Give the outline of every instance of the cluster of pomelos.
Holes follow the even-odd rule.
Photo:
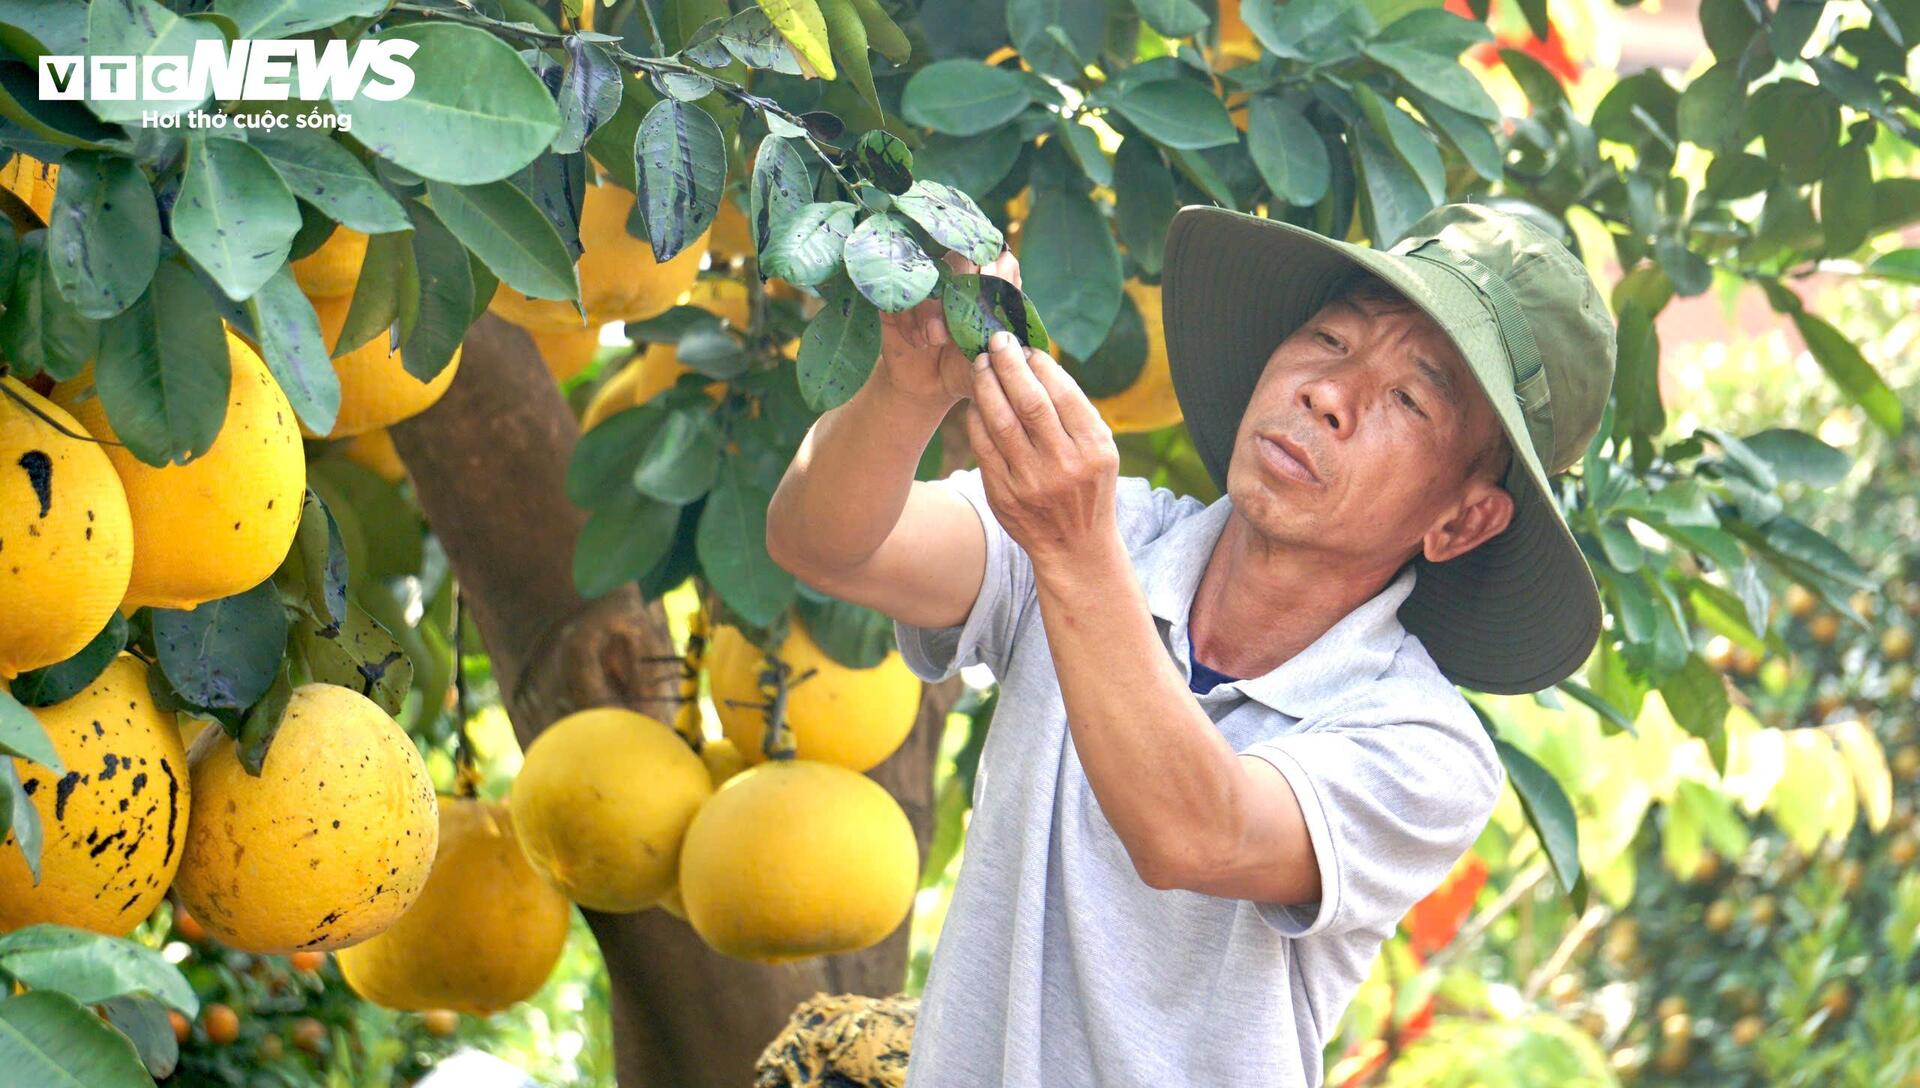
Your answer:
[[[921,686],[895,651],[872,669],[851,669],[830,659],[795,617],[770,656],[731,626],[716,631],[706,663],[713,699],[726,735],[695,749],[669,725],[631,710],[604,707],[575,713],[552,725],[529,747],[509,800],[524,851],[534,867],[574,902],[599,911],[627,912],[658,906],[682,918],[717,952],[750,961],[777,962],[862,949],[883,939],[907,917],[918,882],[919,852],[909,819],[887,791],[864,775],[901,745],[916,719]],[[772,665],[784,664],[784,715],[794,751],[766,754]]]

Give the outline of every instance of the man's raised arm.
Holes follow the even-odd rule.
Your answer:
[[[985,534],[978,516],[966,501],[944,488],[914,482],[915,468],[947,411],[972,390],[971,363],[950,343],[938,300],[930,300],[899,315],[884,315],[882,356],[868,381],[848,402],[822,415],[803,441],[768,508],[767,547],[773,560],[813,587],[919,627],[946,627],[963,623],[974,605],[985,570]],[[1018,266],[1009,253],[984,269],[1018,283]]]

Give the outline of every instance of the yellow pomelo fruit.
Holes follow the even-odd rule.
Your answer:
[[[37,923],[59,923],[123,937],[150,914],[174,879],[188,830],[191,791],[186,757],[173,714],[157,709],[147,687],[148,666],[133,655],[121,654],[84,690],[61,703],[33,710],[65,767],[65,776],[55,776],[45,767],[16,758],[14,766],[39,815],[43,836],[41,879],[37,887],[10,833],[0,840],[0,933]]]
[[[581,431],[589,430],[607,417],[625,409],[645,403],[675,384],[681,376],[692,371],[678,363],[674,344],[654,343],[624,365],[596,391],[582,414]],[[708,395],[717,399],[725,394],[725,382],[711,382],[707,387]]]
[[[635,201],[634,193],[609,182],[588,186],[581,211],[580,235],[583,250],[577,264],[587,325],[598,326],[611,322],[641,320],[668,310],[693,283],[709,241],[705,233],[663,265],[655,261],[650,244],[627,233],[625,223]],[[584,323],[569,300],[532,299],[502,282],[488,308],[505,319],[531,330],[556,332],[580,329]]]
[[[710,232],[712,254],[716,265],[726,264],[737,258],[751,258],[757,253],[748,217],[733,199],[723,198]]]
[[[1220,0],[1216,23],[1218,48],[1223,55],[1248,60],[1258,60],[1261,49],[1240,14],[1240,0]]]
[[[605,707],[576,712],[549,727],[529,746],[511,791],[510,806],[522,849],[534,868],[571,900],[591,909],[614,912],[635,911],[652,905],[674,885],[681,840],[694,813],[713,791],[704,763],[669,726],[628,709]]]
[[[406,478],[406,470],[394,444],[390,431],[384,428],[364,432],[347,441],[341,451],[345,459],[369,469],[389,483],[398,484]]]
[[[883,939],[907,917],[918,883],[919,853],[910,822],[898,803],[874,781],[844,768],[809,760],[782,760],[762,764],[734,777],[702,807],[688,830],[680,861],[679,885],[688,921],[707,944],[723,954],[747,960],[776,962],[863,949]]]
[[[414,905],[384,932],[335,954],[344,979],[361,997],[390,1009],[417,1011],[440,1008],[485,1016],[532,996],[552,973],[569,933],[570,904],[529,866],[515,838],[508,807],[500,801],[439,797],[439,846],[427,883]]]
[[[597,355],[600,344],[600,331],[598,326],[588,326],[565,331],[553,332],[527,330],[549,371],[556,381],[564,381],[583,371]]]
[[[799,759],[823,761],[856,771],[866,771],[892,754],[910,732],[917,714],[921,686],[897,651],[891,651],[876,668],[851,669],[834,662],[811,638],[797,616],[789,621],[789,633],[776,655],[791,667],[787,714]],[[766,719],[758,704],[766,702],[758,681],[766,663],[763,654],[737,628],[722,626],[715,633],[708,656],[712,694],[726,736],[750,764],[762,763]]]
[[[204,730],[187,753],[197,805],[175,886],[182,902],[217,941],[240,950],[264,954],[345,948],[384,931],[417,901],[433,863],[439,828],[433,785],[422,757],[410,738],[382,708],[350,688],[318,683],[295,688],[258,778],[246,773],[233,740],[219,728]]]
[[[299,524],[307,472],[297,420],[286,397],[259,356],[231,330],[226,337],[231,377],[226,415],[214,443],[205,454],[187,463],[156,467],[142,462],[122,446],[107,447],[107,454],[123,484],[132,518],[135,551],[125,605],[184,609],[246,591],[272,575],[286,557]],[[53,397],[98,438],[116,440],[100,399],[94,395],[91,370],[55,388]]]
[[[677,885],[660,899],[657,905],[669,914],[683,921],[687,921],[687,916],[684,901]]]
[[[731,739],[724,737],[706,741],[701,749],[700,756],[708,771],[713,785],[716,789],[730,778],[748,768],[751,764]]]
[[[712,784],[716,790],[727,780],[747,769],[750,765],[731,740],[723,737],[705,741],[699,754],[708,771]],[[677,883],[656,904],[668,913],[684,921],[687,913]]]
[[[0,171],[0,186],[14,193],[37,214],[43,224],[49,221],[58,181],[60,166],[56,164],[48,164],[24,154],[15,154]]]
[[[307,256],[291,263],[292,272],[300,289],[311,298],[346,296],[353,294],[365,257],[369,240],[367,235],[342,225],[338,227],[319,248]]]
[[[132,524],[124,489],[105,448],[86,438],[87,429],[64,410],[14,378],[0,377],[0,528],[0,652],[0,682],[25,671],[60,662],[80,651],[101,631],[127,592],[134,556]],[[57,429],[29,411],[22,401],[59,425]]]
[[[1147,358],[1135,382],[1120,393],[1091,401],[1115,433],[1151,431],[1181,422],[1183,415],[1173,387],[1162,321],[1161,287],[1129,281],[1125,289],[1138,308],[1145,327],[1148,345]]]
[[[435,404],[454,380],[460,359],[459,348],[431,382],[423,383],[405,370],[400,350],[389,350],[389,336],[378,333],[366,343],[332,360],[341,388],[341,405],[332,430],[325,437],[302,429],[310,437],[346,438],[411,418]],[[312,299],[324,341],[331,351],[342,331],[351,303],[351,296]]]

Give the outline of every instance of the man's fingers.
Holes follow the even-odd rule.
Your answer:
[[[1106,425],[1084,392],[1058,362],[1045,352],[1034,350],[1027,359],[1034,374],[1050,396],[1055,411],[1065,432],[1079,443],[1104,436]]]
[[[1022,461],[1033,446],[1026,428],[1006,394],[999,376],[990,360],[989,352],[975,358],[972,379],[972,399],[976,410],[980,413],[987,435],[1003,455]]]
[[[998,448],[980,406],[980,402],[976,399],[969,404],[965,414],[965,424],[971,448],[985,475],[1002,480],[1007,478],[1008,469],[1006,461]]]
[[[1009,333],[1000,332],[991,337],[989,355],[993,371],[1008,402],[1027,432],[1030,441],[1037,446],[1056,447],[1067,438],[1055,411],[1051,396],[1035,375],[1026,357],[1027,351]]]
[[[1002,251],[1000,255],[981,269],[982,272],[996,276],[1011,283],[1016,287],[1021,287],[1021,273],[1018,259],[1011,249],[1007,248]]]
[[[944,261],[954,272],[962,274],[969,274],[982,271],[981,267],[974,264],[957,251],[949,250],[943,257]]]

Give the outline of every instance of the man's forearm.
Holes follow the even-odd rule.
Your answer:
[[[918,463],[950,405],[900,395],[878,372],[846,403],[822,415],[803,440],[768,508],[768,542],[784,565],[800,565],[832,571],[852,569],[872,555],[896,525],[907,502]]]
[[[1206,871],[1237,846],[1246,831],[1248,782],[1238,758],[1197,703],[1163,645],[1118,535],[1091,553],[1036,565],[1036,583],[1041,613],[1077,753],[1104,814],[1127,849],[1143,879],[1157,887],[1179,886],[1187,874]]]

